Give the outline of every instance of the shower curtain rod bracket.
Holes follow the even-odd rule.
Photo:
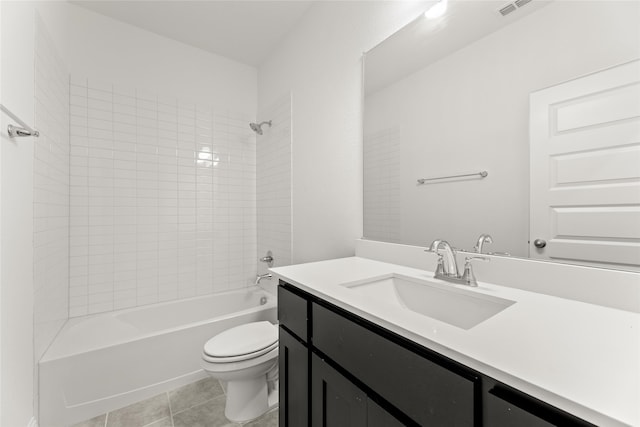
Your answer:
[[[0,110],[6,114],[12,119],[18,123],[21,127],[10,124],[7,127],[7,131],[8,135],[12,138],[19,137],[25,137],[32,136],[39,137],[40,133],[34,129],[29,126],[23,121],[2,104],[0,104]]]
[[[13,138],[16,137],[23,137],[32,136],[39,137],[39,131],[35,130],[27,130],[29,129],[19,127],[9,124],[7,127],[7,132],[9,136]]]

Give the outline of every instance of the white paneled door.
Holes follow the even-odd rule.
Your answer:
[[[530,97],[530,149],[531,159],[530,256],[534,258],[583,263],[614,268],[640,269],[640,61],[636,60],[533,93]]]

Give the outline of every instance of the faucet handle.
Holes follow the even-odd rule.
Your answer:
[[[266,263],[268,266],[269,267],[273,267],[274,259],[272,252],[272,251],[269,250],[264,257],[259,258],[259,261],[262,262]]]
[[[482,256],[468,256],[470,257],[465,257],[465,264],[470,264],[472,260],[480,260],[489,262],[490,260],[490,258]]]
[[[434,277],[438,278],[444,276],[444,266],[443,255],[437,252],[436,253],[438,256],[437,265],[436,270],[434,274]]]
[[[477,281],[475,276],[473,272],[471,261],[476,260],[480,260],[489,262],[490,258],[485,257],[481,256],[471,256],[469,257],[465,257],[465,261],[464,272],[462,278],[463,282],[467,285],[473,287],[477,287]]]
[[[489,252],[486,254],[490,255],[505,256],[510,257],[511,255],[510,253],[506,252]]]

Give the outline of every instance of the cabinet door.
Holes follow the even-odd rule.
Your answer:
[[[299,427],[308,425],[309,415],[308,405],[309,401],[309,385],[308,376],[309,372],[308,359],[309,355],[308,348],[281,327],[279,331],[279,427]]]
[[[312,359],[312,386],[311,390],[312,396],[311,402],[312,408],[312,427],[367,427],[367,397],[365,393],[323,361],[317,355],[313,354]]]
[[[385,410],[373,401],[369,399],[367,402],[367,418],[368,420],[367,427],[404,427],[405,425],[398,420]]]

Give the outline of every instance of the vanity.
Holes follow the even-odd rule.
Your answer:
[[[276,268],[271,271],[279,278],[280,364],[280,426],[291,426],[591,426],[639,425],[639,317],[638,313],[487,283],[478,275],[478,288],[471,288],[433,279],[433,272],[356,256],[347,258]],[[438,303],[428,306],[418,304],[421,297]],[[427,288],[428,294],[411,288]]]
[[[277,268],[270,270],[279,279],[280,361],[280,426],[589,426],[640,426],[640,169],[637,161],[640,150],[640,67],[636,2],[618,2],[615,8],[605,2],[516,2],[498,13],[494,2],[451,2],[445,20],[420,16],[364,55],[363,116],[363,238],[357,242],[354,257]],[[432,254],[424,251],[430,241]]]

